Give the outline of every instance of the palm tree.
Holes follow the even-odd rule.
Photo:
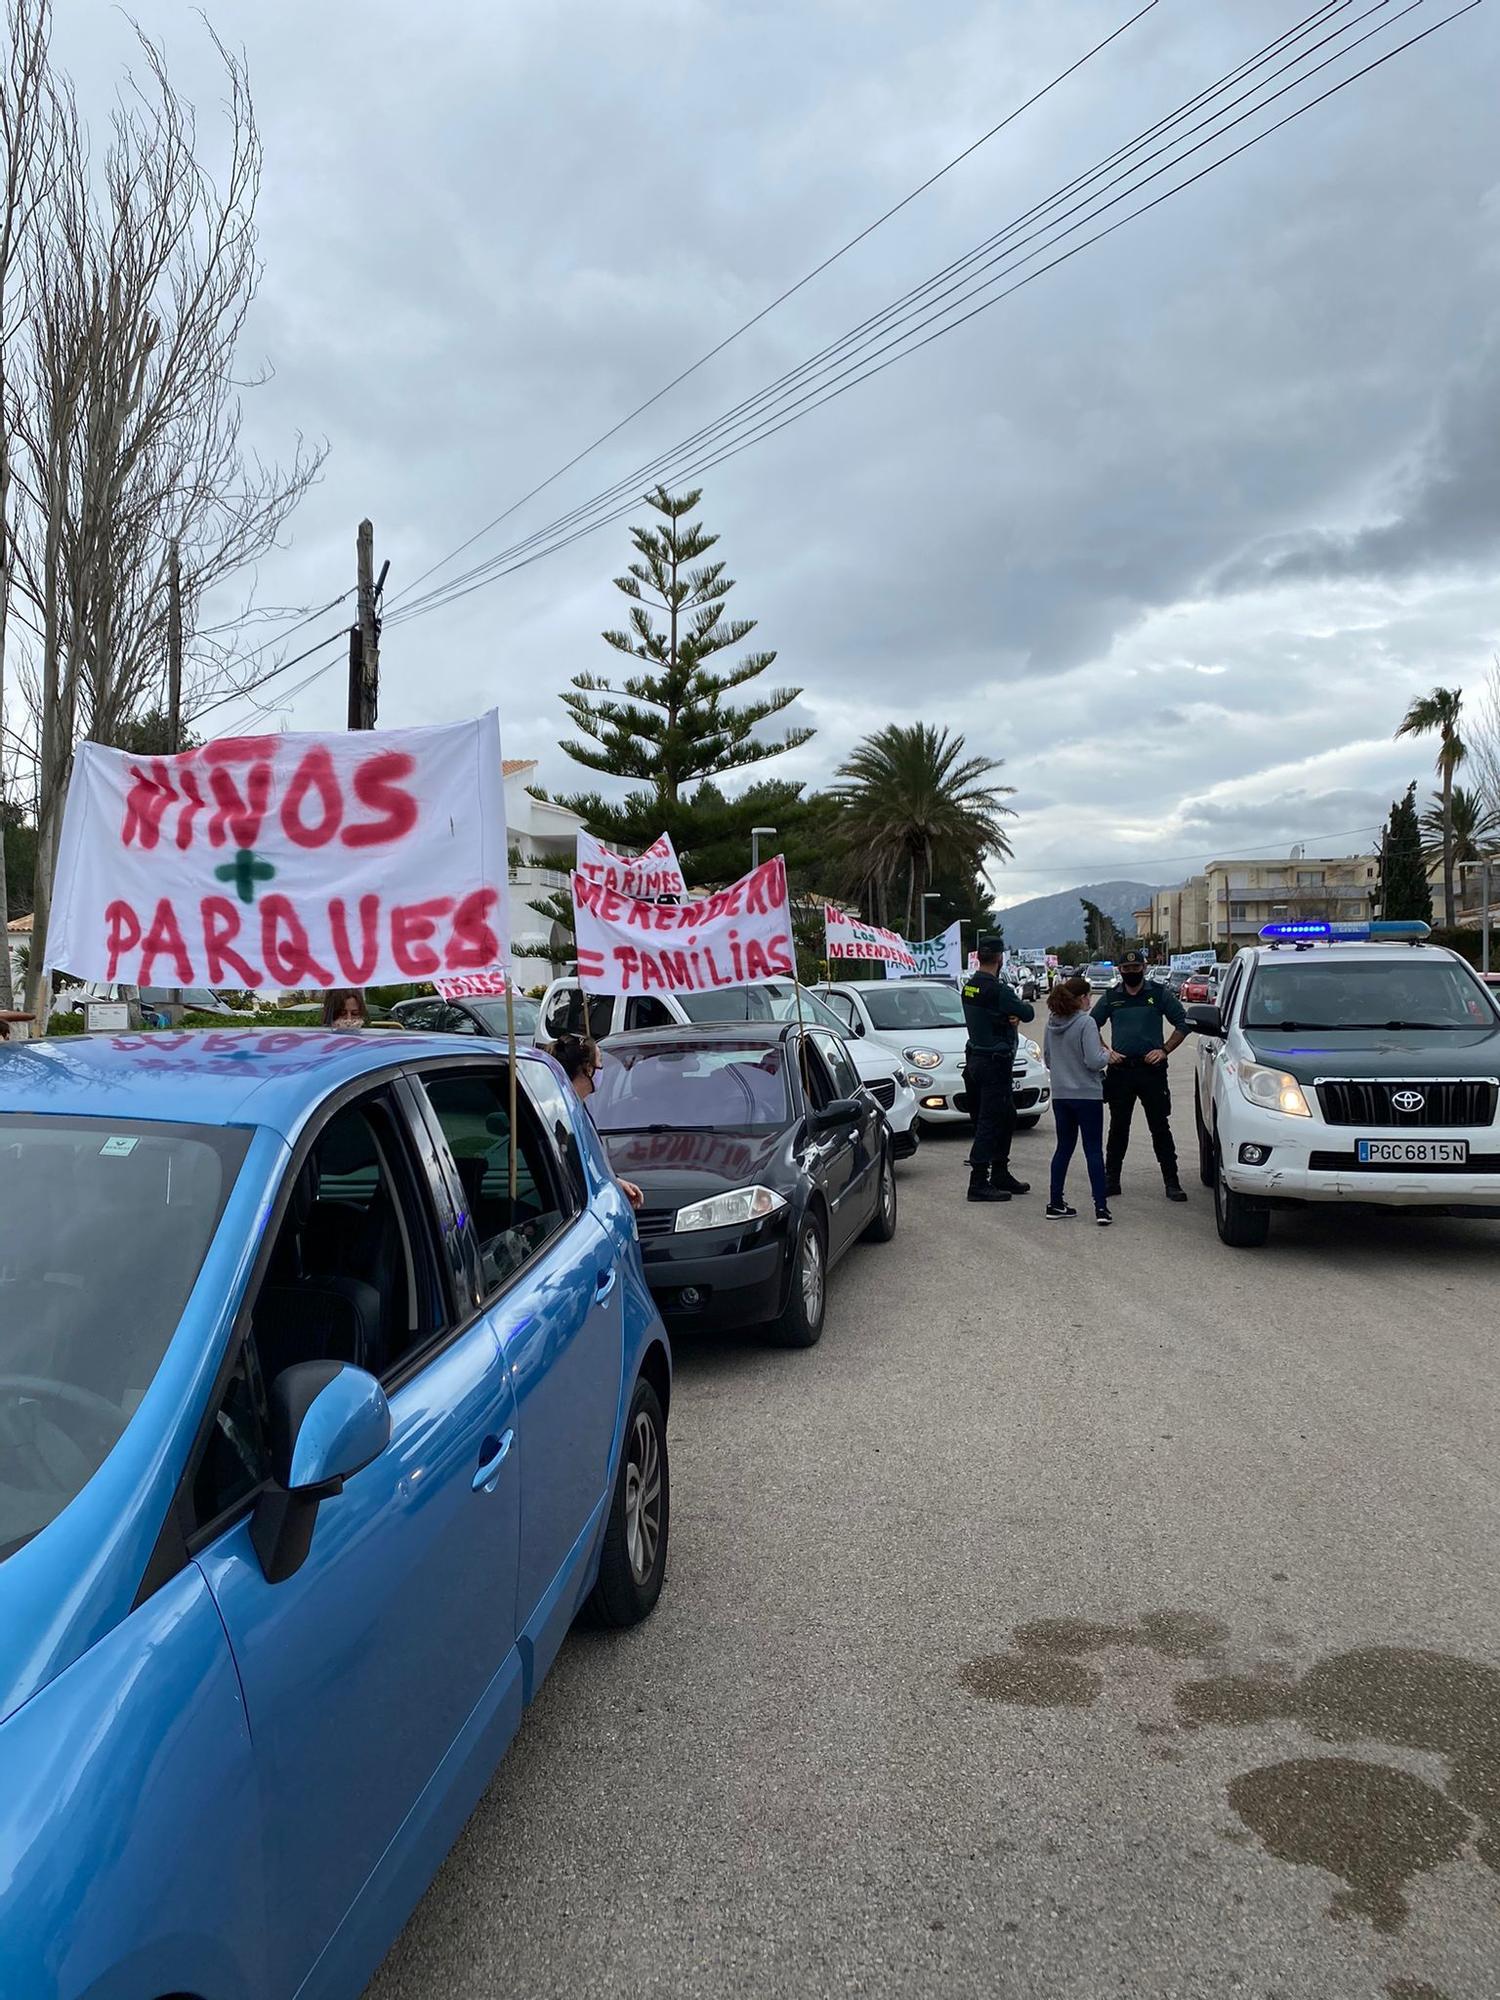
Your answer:
[[[1486,802],[1478,791],[1455,785],[1451,793],[1448,824],[1451,828],[1452,860],[1456,874],[1463,864],[1479,862],[1487,856],[1493,857],[1500,842],[1500,816]],[[1443,855],[1445,824],[1442,795],[1435,793],[1430,806],[1418,817],[1423,836],[1422,856],[1429,865]],[[1457,900],[1461,907],[1463,898],[1461,889]]]
[[[891,724],[862,740],[835,774],[845,781],[831,792],[842,809],[844,841],[860,882],[876,890],[878,918],[886,920],[885,897],[905,877],[905,932],[912,936],[934,874],[973,873],[989,853],[1007,859],[1012,849],[1001,821],[1015,814],[1004,801],[1015,788],[994,782],[1003,760],[965,755],[965,737],[923,724],[908,726]]]
[[[1454,925],[1453,777],[1468,752],[1458,732],[1463,691],[1435,686],[1428,696],[1414,698],[1394,736],[1438,734],[1440,743],[1435,765],[1441,780],[1444,898],[1444,920],[1447,927]]]

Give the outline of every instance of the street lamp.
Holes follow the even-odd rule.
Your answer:
[[[774,837],[778,831],[775,827],[767,826],[756,826],[751,828],[752,850],[752,873],[759,865],[759,847],[761,836]]]
[[[921,922],[922,936],[925,941],[928,934],[926,912],[926,907],[929,903],[942,900],[941,892],[930,891],[923,893],[922,898]]]

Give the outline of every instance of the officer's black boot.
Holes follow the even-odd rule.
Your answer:
[[[1185,1203],[1189,1198],[1175,1175],[1165,1180],[1164,1189],[1166,1199],[1175,1203]]]
[[[990,1169],[990,1180],[992,1188],[1004,1190],[1008,1195],[1019,1195],[1030,1192],[1030,1184],[1016,1178],[1010,1171],[1008,1163],[997,1162]]]
[[[1006,1202],[1011,1198],[1008,1190],[992,1185],[989,1167],[972,1166],[967,1198],[970,1202]]]

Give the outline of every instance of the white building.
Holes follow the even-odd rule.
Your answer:
[[[564,931],[542,908],[558,893],[567,894],[576,856],[576,835],[583,825],[581,817],[563,807],[533,798],[527,789],[537,768],[536,760],[505,760],[503,765],[511,906],[512,952],[519,988],[543,985],[566,971],[569,954]]]

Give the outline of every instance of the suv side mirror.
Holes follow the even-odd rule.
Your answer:
[[[836,1098],[820,1109],[809,1113],[809,1129],[816,1134],[838,1130],[857,1121],[862,1115],[861,1107],[856,1100],[849,1098]]]
[[[366,1371],[337,1361],[309,1361],[288,1367],[276,1377],[269,1392],[273,1485],[260,1496],[251,1523],[251,1539],[268,1582],[276,1583],[293,1575],[306,1558],[320,1502],[341,1492],[344,1482],[375,1460],[390,1442],[391,1422],[388,1401],[377,1379]]]
[[[1225,1033],[1220,1007],[1210,1004],[1192,1004],[1184,1009],[1189,1025],[1198,1033],[1221,1040]]]

